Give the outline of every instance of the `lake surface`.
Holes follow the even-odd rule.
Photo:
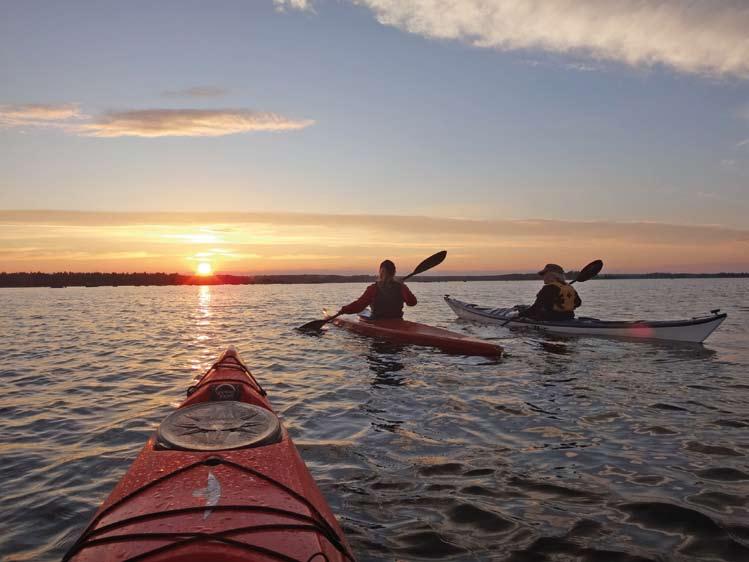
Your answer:
[[[664,319],[686,317],[721,307],[729,317],[703,346],[528,334],[458,322],[441,298],[445,292],[467,301],[504,306],[531,301],[539,282],[412,283],[420,304],[407,312],[409,318],[500,342],[507,352],[501,360],[446,355],[431,349],[385,345],[331,327],[322,338],[299,335],[292,328],[358,296],[364,285],[0,289],[0,522],[0,560],[58,560],[114,486],[160,421],[182,401],[186,387],[229,344],[236,345],[288,428],[360,560],[498,560],[519,561],[749,560],[749,280],[594,280],[578,287],[584,302],[581,314],[603,318]]]

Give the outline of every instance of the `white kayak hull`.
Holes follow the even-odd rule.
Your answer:
[[[608,337],[619,337],[649,340],[662,340],[701,343],[724,321],[727,315],[716,310],[710,314],[685,320],[665,321],[604,321],[588,318],[580,318],[569,321],[538,321],[526,318],[513,319],[509,316],[513,309],[493,308],[468,303],[446,296],[445,300],[459,318],[479,323],[499,325],[505,324],[509,328],[523,328],[568,335],[594,335]]]

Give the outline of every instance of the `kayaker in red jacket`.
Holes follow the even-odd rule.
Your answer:
[[[369,305],[372,311],[371,319],[398,318],[403,318],[403,305],[413,306],[417,305],[417,299],[404,283],[394,279],[396,268],[394,263],[390,260],[385,260],[380,264],[378,281],[368,287],[362,295],[355,301],[341,308],[339,313],[346,314],[353,314],[361,312]]]

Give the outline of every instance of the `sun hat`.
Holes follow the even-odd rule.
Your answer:
[[[547,273],[552,272],[564,277],[565,273],[563,268],[557,264],[546,264],[542,270],[537,273],[542,276]]]

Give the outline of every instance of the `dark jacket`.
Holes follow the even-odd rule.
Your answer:
[[[396,281],[391,281],[387,286],[381,287],[376,283],[369,286],[359,299],[341,308],[341,311],[345,314],[354,314],[362,311],[368,306],[372,306],[372,319],[391,318],[403,318],[403,303],[414,307],[417,303],[417,299],[404,283]]]
[[[532,318],[538,320],[569,320],[574,318],[574,312],[561,312],[555,310],[555,306],[560,298],[560,289],[556,286],[552,284],[545,284],[538,293],[535,301],[533,305],[521,312],[521,316]],[[575,294],[575,299],[574,308],[578,308],[582,302],[579,295]]]

